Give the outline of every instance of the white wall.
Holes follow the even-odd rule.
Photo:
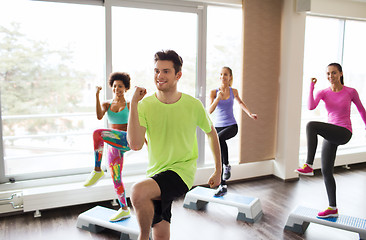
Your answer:
[[[302,83],[304,48],[305,26],[305,21],[306,17],[305,13],[296,13],[295,10],[296,9],[295,0],[284,0],[283,4],[281,38],[281,52],[280,75],[279,112],[277,135],[277,150],[274,168],[274,174],[282,179],[297,178],[297,174],[294,173],[294,169],[298,168],[300,136],[301,110]]]
[[[362,19],[366,19],[366,0],[311,0],[311,8],[309,13],[318,15],[322,15],[329,16],[345,18]]]
[[[278,128],[277,151],[274,167],[274,175],[286,180],[298,176],[292,171],[299,166],[299,141],[300,137],[301,105],[304,48],[305,26],[306,13],[296,13],[296,6],[297,0],[284,0],[283,5],[282,19],[281,48],[280,91]],[[311,3],[309,14],[345,18],[359,19],[366,20],[366,0],[309,0]],[[347,160],[352,159],[352,161],[344,161],[344,155],[337,158],[338,165],[343,165],[349,163],[363,162],[364,158],[358,154],[347,155]],[[314,167],[321,167],[317,165]]]

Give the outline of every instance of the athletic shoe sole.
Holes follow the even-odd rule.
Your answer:
[[[330,215],[320,216],[319,215],[316,217],[321,218],[325,218],[338,217],[338,214],[328,214]]]
[[[131,215],[126,215],[128,216],[124,216],[118,219],[114,220],[110,220],[110,222],[117,222],[131,217]]]
[[[308,173],[304,173],[297,170],[294,171],[302,175],[309,176],[313,176],[314,174],[314,172]]]

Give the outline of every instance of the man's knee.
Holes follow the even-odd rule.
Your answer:
[[[132,186],[131,191],[131,199],[132,203],[134,206],[138,206],[144,198],[143,194],[143,190],[141,185],[140,183],[136,183]]]
[[[150,201],[157,198],[160,194],[158,186],[154,180],[150,179],[149,180],[136,183],[132,186],[131,193],[131,199],[132,203],[135,207],[139,207],[138,206],[146,203],[146,201]]]

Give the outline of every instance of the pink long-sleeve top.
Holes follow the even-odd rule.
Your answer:
[[[351,101],[355,104],[366,126],[366,114],[365,109],[362,104],[359,98],[357,91],[353,88],[343,86],[342,90],[338,92],[334,92],[329,88],[324,89],[317,92],[315,98],[313,97],[314,87],[315,83],[311,82],[310,91],[308,102],[308,109],[312,110],[316,108],[322,99],[328,112],[328,122],[332,124],[346,128],[352,132],[352,128],[350,116],[351,108]]]

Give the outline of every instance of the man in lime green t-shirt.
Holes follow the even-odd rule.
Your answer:
[[[211,188],[219,185],[221,178],[221,162],[220,149],[217,134],[209,117],[201,102],[194,98],[177,90],[177,84],[182,75],[182,69],[183,59],[173,50],[156,52],[155,57],[154,81],[157,89],[156,93],[145,98],[146,89],[137,86],[131,101],[127,137],[131,150],[141,150],[147,135],[149,162],[146,179],[135,184],[132,189],[131,200],[135,210],[140,229],[139,239],[149,239],[150,227],[152,226],[154,240],[170,238],[171,207],[173,200],[183,195],[192,187],[196,170],[196,162],[198,155],[196,132],[197,127],[201,128],[207,135],[215,162],[215,170],[208,182]]]

